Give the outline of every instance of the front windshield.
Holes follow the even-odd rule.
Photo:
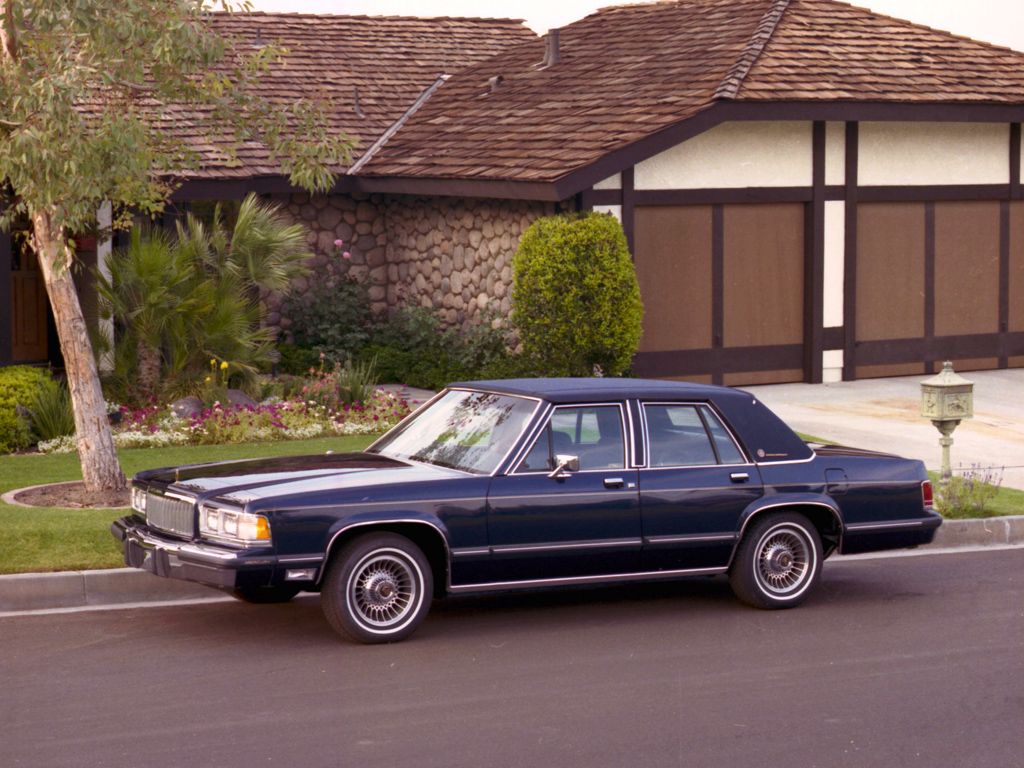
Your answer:
[[[479,474],[491,474],[510,450],[537,407],[538,402],[520,397],[475,391],[453,390],[447,392],[414,417],[411,421],[387,434],[373,447],[373,451],[393,458],[417,461]]]

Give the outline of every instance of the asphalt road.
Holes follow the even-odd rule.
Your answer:
[[[900,766],[1011,768],[1024,763],[1024,549],[827,563],[820,591],[801,609],[769,613],[740,606],[722,580],[705,579],[679,584],[467,599],[439,604],[411,642],[368,648],[345,643],[331,633],[313,596],[279,607],[230,603],[0,618],[0,766],[137,768],[145,766],[460,767],[743,766]]]

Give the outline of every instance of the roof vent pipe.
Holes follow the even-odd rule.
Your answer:
[[[544,59],[542,63],[542,68],[546,68],[554,65],[560,62],[561,58],[559,40],[559,35],[560,29],[550,29],[545,37],[545,50]]]
[[[503,76],[499,74],[492,77],[488,79],[490,93],[495,93],[504,80]]]

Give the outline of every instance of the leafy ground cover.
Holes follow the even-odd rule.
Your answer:
[[[109,531],[111,522],[126,513],[119,509],[81,510],[24,508],[0,503],[0,574],[121,567],[122,563],[120,550]],[[121,450],[119,454],[124,470],[129,476],[142,469],[221,460],[322,453],[328,450],[339,452],[362,449],[375,439],[375,435],[353,435],[309,440],[208,446],[183,446]],[[0,493],[27,486],[82,479],[77,454],[0,456]]]

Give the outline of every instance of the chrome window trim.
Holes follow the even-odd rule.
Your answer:
[[[512,440],[509,448],[495,465],[495,469],[488,473],[482,472],[478,473],[451,467],[441,467],[445,469],[452,469],[474,477],[494,477],[505,464],[526,430],[536,417],[539,408],[545,401],[541,398],[529,395],[513,394],[486,389],[481,389],[466,387],[446,387],[375,441],[365,450],[370,453],[386,437],[410,421],[421,411],[449,392],[468,392],[489,394],[529,401],[533,401],[535,405],[533,410],[526,420],[526,427]],[[406,461],[423,466],[438,467],[439,465],[432,464],[390,455],[382,452],[377,453],[399,461]]]
[[[620,423],[623,439],[623,462],[622,467],[586,470],[580,470],[571,474],[579,474],[601,472],[621,472],[634,468],[634,464],[630,457],[630,453],[632,446],[632,436],[627,432],[623,401],[609,401],[607,402],[570,403],[553,405],[546,417],[542,420],[539,431],[532,436],[528,447],[517,460],[508,474],[513,475],[537,475],[551,470],[542,470],[519,472],[519,468],[526,457],[532,450],[540,435],[550,422],[556,412],[561,409],[578,408],[615,407],[619,408]]]
[[[601,583],[613,581],[635,581],[668,579],[679,576],[715,575],[725,573],[728,568],[709,568],[635,572],[590,576],[563,577],[550,579],[533,579],[517,581],[488,582],[460,585],[449,585],[449,590],[453,593],[490,590],[507,588],[511,589],[529,587],[556,586],[568,584],[578,584]]]
[[[815,449],[808,447],[812,454],[809,458],[800,460],[789,460],[771,461],[767,460],[755,461],[756,466],[774,466],[809,463],[819,458],[814,450]]]
[[[511,467],[517,467],[521,463],[532,448],[539,434],[546,426],[551,413],[555,407],[552,403],[545,401],[544,406],[538,413],[537,418],[532,427],[528,427],[525,431],[525,439],[509,465]],[[510,467],[504,474],[507,476],[513,474],[513,470]]]
[[[633,438],[636,434],[631,405],[634,400],[626,400],[624,403],[626,416],[628,425],[629,443],[630,444],[628,468],[638,469],[646,465],[647,456],[646,453],[646,446],[641,446],[645,448],[644,456],[644,462],[638,462],[636,458],[636,449],[638,444]],[[638,404],[638,411],[642,410]]]
[[[640,410],[643,415],[643,438],[645,446],[646,468],[651,470],[668,469],[674,470],[692,468],[725,467],[756,466],[738,441],[734,432],[710,402],[700,401],[667,401],[654,400],[650,401],[640,401]],[[648,405],[655,406],[671,406],[694,407],[697,417],[702,418],[697,409],[703,407],[709,409],[724,429],[741,457],[747,460],[744,464],[726,464],[722,463],[675,465],[654,467],[650,465],[652,456],[645,409]],[[714,439],[707,427],[703,418],[701,422],[713,452],[716,457],[720,455],[714,444]]]
[[[728,469],[747,468],[756,467],[756,464],[749,463],[747,464],[684,465],[678,466],[656,467],[645,467],[640,469],[646,472],[654,472],[666,470],[674,471],[687,470]],[[718,488],[723,486],[714,486]]]

